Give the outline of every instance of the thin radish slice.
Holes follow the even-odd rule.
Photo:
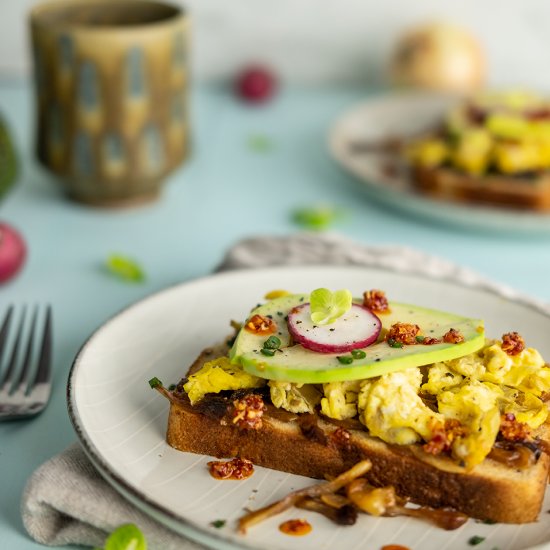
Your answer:
[[[288,328],[293,340],[309,350],[321,353],[342,353],[366,347],[376,341],[381,331],[382,323],[376,315],[361,305],[355,304],[344,314],[332,323],[324,325],[315,325],[311,319],[310,303],[306,303],[292,309],[288,316]]]

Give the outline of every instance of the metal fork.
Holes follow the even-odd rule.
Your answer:
[[[5,314],[0,330],[0,421],[33,416],[41,412],[47,404],[51,393],[52,320],[51,306],[47,305],[45,314],[40,312],[40,306],[34,306],[30,316],[30,322],[27,321],[27,308],[23,307],[14,333],[11,328],[14,316],[14,307],[10,306]],[[35,340],[40,341],[35,346]]]

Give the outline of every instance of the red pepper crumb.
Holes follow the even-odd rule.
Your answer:
[[[228,413],[232,423],[236,425],[241,429],[245,430],[250,429],[259,429],[262,425],[262,418],[263,414],[266,410],[266,407],[261,396],[253,393],[250,393],[240,399],[235,400],[228,408]]]
[[[406,345],[412,345],[417,343],[416,338],[420,331],[420,327],[415,324],[405,323],[401,323],[399,322],[392,325],[389,330],[386,336],[386,341],[390,340]]]
[[[456,438],[465,434],[464,428],[458,420],[454,419],[445,419],[444,423],[436,420],[432,421],[431,425],[432,437],[423,447],[425,452],[435,455],[450,451],[452,443]]]
[[[255,314],[247,321],[245,325],[245,329],[252,333],[262,335],[271,334],[277,331],[277,327],[276,322],[272,319],[259,314]]]
[[[254,471],[253,463],[249,460],[237,457],[227,461],[211,461],[207,463],[211,477],[221,480],[225,480],[229,479],[238,480],[245,479],[251,476]]]
[[[446,343],[458,344],[459,343],[464,342],[464,337],[459,330],[452,328],[449,331],[443,335],[443,341]]]
[[[511,332],[503,335],[502,338],[502,342],[501,346],[503,351],[505,351],[508,355],[513,356],[518,354],[525,349],[525,343],[523,337],[517,332]]]
[[[424,337],[421,343],[424,345],[433,345],[441,343],[441,340],[437,338],[431,337]]]
[[[531,437],[531,429],[527,424],[518,421],[513,413],[506,413],[501,416],[500,432],[503,438],[509,441],[519,442],[529,440]]]
[[[351,446],[350,442],[351,436],[350,432],[342,427],[339,427],[330,434],[329,444],[337,448],[342,448],[346,450],[350,450]]]
[[[384,312],[388,312],[389,308],[388,301],[384,292],[380,290],[376,289],[372,289],[363,293],[363,306],[373,312],[379,313]]]

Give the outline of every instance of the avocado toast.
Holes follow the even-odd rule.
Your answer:
[[[455,510],[483,520],[513,523],[534,522],[539,514],[550,463],[545,452],[546,394],[550,389],[550,370],[536,350],[526,348],[520,335],[508,332],[501,341],[486,340],[482,321],[386,300],[382,291],[366,291],[362,299],[352,300],[319,288],[310,294],[270,295],[267,302],[253,309],[232,339],[203,352],[172,392],[152,383],[171,401],[166,441],[176,449],[219,457],[241,457],[261,466],[321,479],[338,475],[367,458],[373,465],[365,476],[372,487],[394,487],[397,494],[421,505]],[[358,332],[350,326],[359,323]]]

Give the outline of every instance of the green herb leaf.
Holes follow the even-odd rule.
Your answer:
[[[322,287],[311,292],[310,297],[311,320],[318,325],[322,325],[331,324],[348,311],[352,305],[352,295],[350,291],[346,289],[338,290],[333,293],[328,289]]]
[[[210,524],[211,526],[219,529],[220,528],[224,527],[226,523],[226,520],[218,519],[219,520],[212,521]]]
[[[105,550],[147,550],[147,542],[141,530],[134,524],[125,524],[116,529],[107,539],[105,545]]]
[[[260,351],[263,355],[272,357],[273,356],[275,355],[275,349],[263,348]]]
[[[141,267],[133,260],[121,255],[113,254],[107,258],[106,265],[107,268],[110,273],[125,281],[138,283],[145,281],[145,274]]]
[[[252,150],[256,152],[263,153],[267,152],[271,150],[273,146],[272,142],[269,137],[259,134],[249,136],[248,141],[248,145]]]
[[[263,347],[269,349],[279,349],[281,345],[281,341],[278,337],[273,335],[274,336],[270,336],[263,344]]]
[[[478,544],[482,543],[485,539],[485,537],[478,536],[476,535],[477,536],[473,536],[468,540],[468,544],[472,546],[478,545]]]
[[[425,340],[425,336],[419,335],[415,337],[417,343],[421,343]]]
[[[337,208],[325,205],[320,205],[318,206],[301,208],[294,211],[292,216],[294,223],[306,229],[317,231],[325,230],[337,221],[343,217],[343,211]]]
[[[403,348],[403,343],[397,341],[392,338],[389,338],[387,341],[388,345],[393,348]]]
[[[336,356],[337,360],[342,364],[351,364],[353,361],[354,360],[352,356]]]
[[[352,349],[351,354],[354,359],[362,359],[366,357],[366,352],[362,350],[356,349],[358,350],[353,350]]]
[[[162,382],[156,377],[154,377],[149,380],[149,384],[152,389],[163,386]]]

